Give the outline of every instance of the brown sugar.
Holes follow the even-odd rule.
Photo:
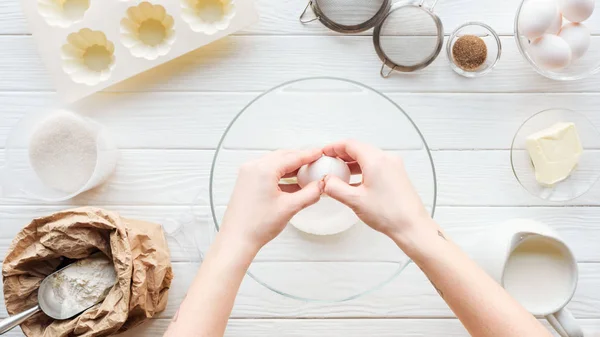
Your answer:
[[[469,71],[474,71],[484,64],[487,58],[487,46],[484,40],[474,35],[466,35],[459,38],[454,44],[452,48],[452,52],[455,64],[464,70]]]

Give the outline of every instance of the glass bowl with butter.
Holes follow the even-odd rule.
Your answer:
[[[600,177],[600,134],[597,129],[587,117],[580,113],[566,109],[548,109],[540,112],[527,119],[519,129],[514,137],[511,148],[511,161],[512,169],[518,182],[530,193],[544,200],[555,202],[565,202],[578,198],[590,190]]]

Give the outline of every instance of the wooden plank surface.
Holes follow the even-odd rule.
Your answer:
[[[115,172],[103,186],[74,198],[73,203],[79,205],[192,205],[199,196],[208,201],[208,193],[211,164],[214,156],[214,150],[124,150],[120,151],[120,158]],[[595,206],[600,205],[600,185],[594,185],[588,193],[567,203],[561,204],[545,201],[530,194],[517,181],[511,168],[509,150],[488,150],[466,151],[447,150],[432,152],[438,184],[437,205],[444,206]],[[225,205],[233,188],[239,166],[243,163],[243,158],[254,158],[260,155],[255,152],[239,151],[239,154],[219,158],[219,171],[214,175],[219,188],[215,193],[215,202],[219,205]],[[406,163],[412,178],[419,182],[418,189],[423,191],[422,196],[429,205],[433,200],[432,179],[429,161],[423,154],[417,154],[418,161]],[[0,203],[8,205],[44,204],[22,192],[7,189],[4,196],[0,198]],[[4,162],[5,150],[0,150],[0,163]],[[600,152],[594,152],[594,161],[600,159]]]
[[[468,334],[459,322],[453,319],[429,319],[425,320],[407,319],[386,319],[382,320],[374,319],[364,320],[358,319],[326,320],[280,320],[263,320],[250,319],[246,320],[236,320],[230,321],[225,336],[270,337],[303,337],[307,336],[316,337],[354,337],[375,336],[386,337],[409,336],[424,336],[466,337]],[[145,327],[123,336],[136,336],[137,333],[143,334],[161,334],[166,328],[168,321],[162,320],[157,320]],[[600,327],[600,321],[584,319],[580,321],[587,336],[595,337],[599,335]],[[543,321],[544,325],[549,326],[547,322]],[[559,336],[555,332],[554,336]]]
[[[449,66],[445,53],[441,53],[434,63],[421,72],[413,74],[396,74],[385,80],[379,74],[381,62],[374,51],[372,39],[366,36],[234,36],[216,42],[108,89],[112,91],[263,91],[287,81],[308,76],[323,76],[342,77],[358,81],[385,92],[507,92],[511,93],[528,92],[596,92],[600,90],[599,75],[575,82],[562,82],[549,80],[537,74],[519,53],[512,37],[503,37],[503,56],[495,71],[485,77],[475,80],[464,78],[454,73]],[[29,36],[0,36],[0,91],[51,91],[53,87],[40,59],[35,50],[33,38]],[[592,43],[600,48],[599,36],[595,36]]]
[[[112,88],[70,107],[104,124],[112,131],[122,152],[117,171],[108,184],[67,203],[56,205],[44,204],[21,194],[0,197],[0,255],[4,255],[15,234],[33,218],[71,206],[99,205],[131,217],[162,223],[168,233],[176,277],[166,313],[124,336],[162,336],[198,267],[200,254],[207,249],[215,232],[207,199],[210,168],[218,141],[234,115],[262,92],[282,82],[308,76],[332,76],[353,79],[380,90],[403,108],[419,126],[433,152],[438,181],[438,205],[436,217],[454,240],[470,254],[477,251],[478,238],[507,219],[522,217],[548,222],[570,244],[580,264],[580,284],[570,308],[581,321],[587,336],[600,337],[600,245],[600,186],[595,186],[588,194],[568,204],[546,203],[528,194],[515,180],[509,162],[510,145],[516,129],[533,113],[550,108],[565,107],[585,114],[595,125],[600,126],[600,74],[578,82],[554,82],[537,75],[520,55],[512,37],[514,15],[520,0],[493,1],[467,0],[440,1],[436,9],[444,23],[446,35],[465,21],[486,21],[502,35],[503,57],[491,75],[475,80],[462,79],[451,71],[444,53],[426,71],[411,75],[396,75],[385,81],[378,76],[380,61],[373,50],[371,31],[354,36],[341,36],[316,23],[302,26],[297,19],[306,2],[295,0],[256,0],[262,20],[257,25]],[[226,336],[451,336],[468,336],[423,275],[413,264],[402,275],[380,290],[359,299],[342,303],[313,303],[297,301],[276,294],[251,279],[244,280]],[[279,287],[325,296],[356,292],[378,282],[356,271],[370,269],[370,275],[384,276],[395,270],[389,259],[404,261],[404,255],[378,234],[359,224],[349,233],[369,238],[357,246],[340,239],[333,245],[326,240],[306,240],[290,227],[263,251],[250,271]],[[0,1],[0,167],[5,161],[8,131],[29,111],[61,106],[27,29],[18,0]],[[218,216],[222,216],[240,159],[253,153],[236,150],[223,164],[217,196]],[[397,142],[366,133],[362,135],[381,146],[396,146]],[[589,22],[596,47],[600,38],[600,19]],[[310,124],[297,123],[288,130],[296,134],[310,132]],[[336,293],[318,285],[332,279],[340,285]],[[250,121],[258,126],[276,115],[266,110],[264,117]],[[428,181],[425,173],[415,173],[415,180]],[[328,127],[332,134],[345,134],[334,125]],[[186,225],[183,237],[175,229],[182,224]],[[399,124],[401,115],[388,120]],[[18,329],[7,335],[22,336]],[[355,279],[350,283],[343,275],[350,275]],[[7,316],[3,308],[0,317]]]
[[[574,254],[579,262],[591,263],[600,262],[600,247],[597,243],[600,239],[600,221],[597,207],[450,207],[442,206],[437,209],[436,218],[451,238],[470,254],[474,254],[481,236],[509,219],[522,218],[534,219],[546,223],[554,228],[566,242],[571,243]],[[197,236],[200,251],[206,252],[215,232],[210,209],[206,206],[137,206],[111,205],[105,207],[126,217],[135,218],[162,224],[169,234],[183,224],[192,235]],[[328,239],[315,240],[305,237],[300,241],[296,236],[294,230],[290,228],[279,238],[271,243],[263,253],[262,259],[297,261],[306,261],[315,260],[324,253],[332,253],[323,247]],[[0,206],[1,225],[3,229],[0,233],[0,255],[4,255],[17,232],[34,218],[48,215],[53,212],[70,208],[66,206],[22,206],[17,208],[10,206]],[[340,249],[335,255],[328,255],[331,261],[349,261],[348,256],[352,256],[358,261],[376,260],[378,256],[390,253],[389,247],[380,247],[376,250],[369,250],[366,246],[372,246],[371,241],[386,242],[365,229],[359,228],[357,232],[368,237],[365,241],[336,247]],[[183,245],[174,238],[169,240],[173,262],[185,262],[194,257],[193,243],[183,240]],[[217,216],[221,218],[225,207],[218,207]]]
[[[493,1],[489,2],[470,0],[453,0],[451,1],[442,1],[435,7],[435,11],[440,17],[444,24],[446,34],[450,34],[458,26],[468,21],[483,21],[492,26],[501,35],[512,35],[514,19],[520,0]],[[333,34],[319,23],[303,25],[297,20],[308,1],[288,0],[273,1],[269,0],[256,0],[261,19],[259,23],[240,33],[248,35],[314,35]],[[0,23],[0,35],[10,34],[15,35],[28,34],[27,26],[18,1],[8,1],[0,3],[0,15],[3,19]],[[593,21],[588,24],[594,33],[600,33],[600,22]],[[400,0],[399,2],[409,3],[405,0]],[[370,34],[370,31],[362,34]]]
[[[341,302],[304,302],[278,295],[248,277],[243,282],[232,313],[233,318],[366,318],[374,318],[380,317],[391,318],[453,318],[453,314],[428,281],[426,277],[414,264],[410,264],[401,275],[377,291],[351,301]],[[270,280],[273,285],[286,285],[297,294],[306,294],[325,291],[325,289],[294,289],[303,285],[303,280],[324,279],[335,279],[339,283],[338,295],[362,291],[366,284],[372,284],[377,281],[368,274],[353,273],[352,269],[367,267],[369,271],[379,275],[386,272],[384,268],[373,264],[349,263],[337,263],[323,267],[306,265],[301,268],[292,263],[263,263],[257,262],[252,265],[250,270],[260,275],[271,275]],[[577,318],[596,318],[600,316],[600,295],[597,291],[597,285],[600,280],[600,264],[579,264],[580,275],[577,292],[568,307]],[[167,307],[157,318],[172,318],[184,297],[198,267],[198,263],[174,263],[173,268],[175,276]],[[360,278],[341,282],[341,275],[352,275]],[[6,310],[2,308],[0,316],[6,317]],[[327,287],[330,291],[335,288]]]
[[[119,148],[124,149],[214,149],[234,116],[256,97],[258,93],[167,92],[153,93],[105,93],[97,95],[88,103],[75,104],[72,108],[101,123],[110,130]],[[509,149],[514,135],[523,122],[533,114],[544,110],[556,108],[567,108],[583,114],[595,125],[600,125],[600,116],[597,112],[600,105],[600,95],[587,93],[557,94],[469,94],[441,93],[437,94],[421,93],[390,93],[386,95],[402,108],[415,122],[423,133],[429,146],[434,150]],[[13,93],[0,92],[0,104],[3,113],[0,122],[0,148],[4,148],[12,127],[28,112],[49,107],[59,106],[54,93],[25,92]],[[330,129],[335,133],[340,133],[341,126],[331,125]],[[292,124],[285,126],[295,131],[298,126]],[[249,120],[259,126],[260,120]]]
[[[454,319],[313,319],[309,320],[285,319],[231,319],[228,325],[225,337],[237,336],[252,337],[352,337],[377,336],[384,337],[413,336],[423,337],[428,336],[465,337],[469,336],[458,320]],[[170,321],[166,319],[157,319],[118,336],[128,337],[145,336],[161,336],[166,330]],[[583,319],[579,321],[583,328],[586,336],[597,337],[600,331],[600,320],[594,319]],[[4,335],[10,337],[23,336],[18,328]],[[549,329],[549,325],[545,320],[540,321]],[[553,332],[553,336],[559,336],[557,333]]]

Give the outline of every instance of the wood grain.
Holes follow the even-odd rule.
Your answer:
[[[210,165],[214,151],[194,150],[122,150],[119,156],[119,162],[115,171],[107,183],[91,191],[85,193],[73,199],[71,203],[77,205],[137,205],[152,204],[175,205],[191,205],[198,196],[208,185],[208,178],[210,171]],[[0,203],[7,204],[41,204],[28,197],[25,193],[17,191],[12,192],[8,191],[8,195],[0,199]],[[4,162],[3,150],[0,154],[0,163]]]
[[[474,254],[481,236],[486,235],[487,231],[510,219],[521,218],[534,219],[547,224],[557,231],[571,247],[578,261],[587,263],[600,262],[600,248],[597,244],[600,239],[600,228],[597,208],[593,207],[445,207],[437,208],[436,219],[444,228],[448,235],[468,253]],[[379,236],[362,226],[357,226],[350,241],[343,236],[319,238],[300,235],[291,227],[261,251],[259,259],[266,260],[293,261],[314,261],[326,259],[330,261],[381,261],[395,253],[400,259],[404,255],[394,246],[388,245],[387,239]],[[197,241],[181,240],[180,236],[168,234],[172,261],[183,262],[198,258],[195,246],[205,253],[216,232],[209,206],[137,206],[112,205],[103,207],[118,212],[123,216],[162,224],[169,234],[182,225],[187,233],[195,237]],[[67,208],[66,206],[0,206],[0,224],[4,230],[0,232],[0,255],[4,256],[12,240],[18,231],[33,219]],[[217,217],[221,219],[225,207],[218,207]],[[327,245],[335,245],[335,250],[330,249]]]
[[[89,103],[76,104],[73,109],[94,119],[109,128],[119,148],[126,149],[212,149],[217,147],[218,142],[234,116],[256,97],[258,93],[218,93],[154,92],[150,93],[105,93],[96,95]],[[529,117],[535,113],[547,109],[565,107],[583,114],[591,120],[593,124],[600,126],[600,115],[596,113],[600,102],[600,95],[593,94],[432,94],[391,93],[386,95],[404,109],[422,131],[431,149],[453,149],[457,150],[480,149],[509,149],[516,130]],[[4,147],[11,128],[28,112],[59,105],[53,93],[0,93],[0,104],[3,116],[0,120],[0,148]],[[297,124],[289,123],[289,125],[279,125],[296,133],[303,132]],[[333,134],[342,134],[341,125],[336,124],[328,126]],[[249,120],[257,126],[262,122],[258,119]]]
[[[385,337],[410,336],[434,336],[457,337],[468,337],[469,335],[459,321],[455,319],[313,319],[309,320],[283,319],[231,319],[224,337],[310,337],[355,337],[376,336]],[[118,336],[126,337],[147,336],[162,336],[171,321],[167,319],[155,319]],[[580,319],[579,321],[587,336],[597,336],[600,331],[600,320],[594,319]],[[18,328],[4,335],[11,337],[23,335]],[[551,329],[548,323],[544,320],[540,320],[547,328]],[[559,336],[553,330],[553,336]]]
[[[346,302],[303,302],[278,295],[248,277],[243,281],[231,318],[259,318],[263,317],[280,318],[356,318],[375,317],[398,318],[454,318],[453,314],[422,273],[415,265],[411,263],[401,275],[381,289],[354,300]],[[299,268],[292,263],[254,263],[250,270],[263,275],[270,274],[268,281],[272,284],[282,284],[293,285],[297,288],[288,288],[300,293],[310,293],[312,289],[300,288],[303,280],[312,280],[329,278],[339,280],[341,275],[350,275],[353,269],[367,266],[359,263],[339,263],[322,268],[316,266]],[[584,264],[579,265],[580,275],[578,288],[574,298],[568,306],[577,318],[596,318],[600,316],[600,296],[597,291],[597,285],[600,280],[600,264]],[[179,306],[197,270],[198,263],[174,263],[173,267],[175,276],[166,311],[160,314],[158,318],[171,318]],[[364,290],[365,285],[375,282],[371,275],[363,273],[361,278],[346,280],[335,287],[324,287],[316,291],[323,292],[327,289],[339,293],[343,287],[345,292]],[[2,308],[0,316],[6,317],[6,310]],[[312,274],[318,271],[320,275]],[[375,272],[377,269],[368,269]]]
[[[73,203],[77,205],[190,205],[195,203],[199,197],[207,201],[210,172],[214,151],[210,150],[122,150],[116,171],[106,184],[74,199]],[[511,169],[509,151],[505,150],[449,151],[436,151],[432,153],[436,169],[438,188],[437,205],[442,206],[560,206],[564,205],[544,201],[530,194],[518,183]],[[217,205],[226,205],[236,179],[239,166],[247,159],[258,157],[260,152],[239,151],[239,153],[219,158],[219,171],[215,178],[216,186],[215,201]],[[431,170],[418,168],[428,167],[428,159],[421,154],[417,154],[418,162],[407,162],[407,168],[427,204],[431,204],[433,197]],[[600,206],[600,185],[595,185],[588,193],[565,204],[571,206]],[[0,203],[7,205],[39,205],[43,203],[20,192],[13,191],[0,199]],[[0,164],[4,162],[5,150],[0,150]],[[600,159],[600,152],[595,151],[594,160]]]
[[[308,76],[334,76],[356,80],[382,91],[407,111],[421,129],[432,149],[437,172],[439,193],[436,218],[459,245],[473,255],[480,235],[509,218],[532,218],[548,223],[570,244],[580,264],[581,278],[577,293],[570,306],[590,337],[600,336],[600,268],[599,185],[586,195],[566,205],[545,203],[528,194],[518,185],[510,169],[508,151],[514,133],[524,120],[534,113],[549,108],[566,107],[583,113],[600,127],[600,74],[582,81],[566,83],[550,81],[536,74],[520,55],[512,38],[514,15],[520,0],[492,1],[468,0],[440,1],[436,9],[444,23],[446,35],[463,22],[476,20],[486,22],[501,34],[504,54],[495,72],[474,82],[453,74],[444,53],[426,71],[406,76],[397,74],[385,81],[378,76],[380,61],[374,52],[369,31],[355,36],[341,36],[316,23],[302,26],[297,19],[305,3],[297,0],[256,0],[262,19],[253,27],[109,89],[70,107],[97,120],[110,128],[122,152],[118,169],[107,185],[61,205],[45,205],[21,194],[0,198],[0,256],[4,255],[16,232],[33,218],[74,205],[100,205],[127,216],[162,223],[167,231],[176,275],[167,311],[158,318],[123,336],[161,336],[184,295],[199,265],[200,251],[206,251],[215,232],[207,201],[210,167],[218,140],[233,117],[253,98],[282,82]],[[412,264],[401,276],[382,289],[353,301],[342,303],[307,303],[279,296],[249,278],[244,281],[226,336],[303,336],[464,336],[468,335],[418,269]],[[261,254],[251,270],[282,288],[296,287],[300,292],[332,296],[363,289],[376,282],[366,274],[385,276],[390,272],[390,258],[400,261],[406,258],[391,244],[362,225],[352,234],[364,237],[358,244],[338,239],[333,250],[328,240],[308,240],[289,228]],[[17,0],[0,1],[0,166],[4,163],[6,139],[11,128],[26,112],[52,107],[63,107],[54,95],[52,82],[41,62]],[[236,174],[236,161],[230,160],[226,163],[218,201],[220,216]],[[595,46],[600,44],[600,20],[590,20]],[[317,285],[327,280],[338,282],[333,291]],[[385,139],[364,135],[382,146],[394,143]],[[307,132],[307,126],[297,125],[290,132]],[[23,336],[17,328],[7,336]],[[184,234],[173,230],[184,223]],[[332,125],[332,133],[343,134]],[[428,179],[422,173],[414,179]]]
[[[437,201],[438,205],[467,206],[513,206],[518,205],[525,206],[557,204],[544,201],[530,194],[517,181],[513,173],[510,162],[510,151],[504,150],[483,150],[479,151],[432,151],[436,174],[438,190]],[[233,189],[238,168],[246,161],[260,156],[260,152],[248,151],[223,151],[219,156],[216,162],[215,185],[219,187],[214,192],[216,204],[225,205]],[[401,153],[405,160],[407,170],[422,198],[428,206],[433,202],[432,173],[428,166],[430,161],[425,154],[411,151]],[[587,194],[568,203],[571,205],[597,205],[600,188],[596,185]],[[592,170],[600,164],[600,152],[590,152],[592,163],[584,169]]]
[[[446,34],[450,34],[452,30],[467,21],[482,21],[488,23],[501,35],[513,35],[513,29],[514,17],[520,1],[516,0],[494,1],[486,2],[475,0],[455,0],[451,1],[442,1],[436,6],[435,11],[443,21]],[[256,3],[261,17],[260,22],[239,34],[264,35],[321,35],[333,33],[318,23],[303,25],[298,20],[300,14],[308,1],[286,0],[273,1],[269,0],[257,0]],[[26,21],[21,11],[18,1],[8,1],[0,3],[0,15],[3,19],[0,23],[0,34],[28,34]],[[590,20],[589,25],[594,33],[600,33],[600,25],[598,21]],[[370,34],[370,31],[362,34]]]
[[[334,304],[303,303],[277,295],[250,279],[245,281],[239,296],[234,317],[293,317],[298,315],[304,317],[453,317],[415,265],[410,265],[406,271],[389,285],[374,293],[350,302]],[[480,208],[449,208],[440,208],[438,220],[447,230],[450,236],[469,252],[472,252],[478,236],[497,223],[489,223],[490,218],[499,221],[516,217],[526,217],[545,221],[556,229],[566,241],[571,243],[576,255],[580,261],[588,260],[599,261],[600,253],[596,244],[600,230],[595,224],[595,208]],[[250,270],[274,284],[290,289],[299,289],[314,292],[314,288],[308,288],[306,279],[315,282],[335,279],[343,284],[339,293],[361,289],[375,281],[373,275],[387,276],[391,269],[387,266],[370,263],[361,265],[357,262],[337,262],[322,266],[310,266],[309,262],[300,264],[289,262],[256,262]],[[600,263],[580,263],[581,278],[578,292],[571,306],[579,317],[597,317],[600,310],[600,301],[595,290],[600,278]],[[129,217],[133,217],[165,224],[169,231],[177,221],[188,219],[190,207],[145,207],[117,206],[109,208]],[[172,315],[187,289],[198,266],[197,262],[174,262],[176,278],[171,293],[169,308],[163,317]],[[18,229],[30,219],[61,208],[57,206],[44,207],[1,207],[0,212],[3,228]],[[191,210],[195,216],[192,228],[210,233],[212,224],[206,214],[206,209]],[[179,243],[170,240],[173,261],[185,261],[191,259],[190,250],[181,250]],[[16,231],[2,231],[0,238],[0,254],[4,255]],[[294,245],[282,247],[275,241],[270,251],[279,250],[281,255],[294,250]],[[201,249],[205,250],[210,240],[200,243]],[[360,271],[351,279],[342,276]],[[373,268],[369,273],[365,273],[366,268]],[[299,282],[295,287],[287,288]]]
[[[264,337],[354,337],[375,336],[386,337],[409,336],[431,336],[464,337],[469,336],[460,322],[454,319],[429,319],[425,320],[405,319],[387,319],[383,320],[373,319],[362,320],[358,319],[328,320],[289,320],[285,319],[271,320],[258,320],[254,319],[244,320],[234,320],[230,320],[225,336]],[[141,328],[137,332],[161,334],[169,324],[167,320],[157,320]],[[600,330],[600,321],[584,319],[579,321],[587,336],[595,336]],[[134,334],[125,334],[122,336],[134,336]],[[550,326],[544,321],[545,326]],[[553,336],[559,336],[555,332]]]
[[[574,82],[553,81],[538,75],[522,57],[511,37],[503,37],[503,56],[495,71],[488,75],[475,81],[457,75],[451,69],[444,53],[430,66],[421,72],[412,74],[396,74],[385,80],[379,74],[381,62],[374,51],[371,38],[366,36],[233,36],[216,42],[117,85],[107,90],[120,92],[177,91],[264,91],[289,80],[310,76],[323,76],[342,77],[358,81],[385,92],[507,92],[511,93],[528,92],[598,92],[600,75]],[[29,36],[0,36],[0,91],[52,91],[53,85],[36,52],[33,38]],[[600,48],[600,36],[596,36],[592,43]]]

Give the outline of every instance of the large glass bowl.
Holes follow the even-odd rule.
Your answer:
[[[351,138],[370,143],[403,156],[408,172],[424,202],[433,216],[436,200],[436,182],[434,166],[429,149],[420,131],[407,114],[394,102],[373,89],[352,81],[332,78],[311,78],[289,82],[274,88],[254,100],[237,115],[227,129],[220,142],[213,161],[210,182],[210,200],[213,217],[217,230],[232,192],[239,168],[244,162],[261,156],[270,150],[322,146],[334,141]],[[248,274],[258,282],[276,293],[292,298],[307,301],[331,302],[350,300],[382,286],[400,274],[410,260],[390,239],[359,222],[350,229],[340,234],[328,236],[316,236],[304,233],[289,224],[282,234],[263,248],[251,266]]]
[[[592,40],[588,51],[583,57],[575,61],[566,68],[558,70],[550,70],[540,67],[533,58],[528,49],[530,41],[521,33],[519,25],[519,20],[524,3],[531,0],[523,0],[519,6],[516,15],[514,25],[514,36],[519,50],[522,55],[538,73],[548,78],[561,81],[580,80],[600,72],[600,39],[597,35],[600,31],[600,0],[595,0],[596,4],[594,12],[590,18],[583,22],[592,32]]]

